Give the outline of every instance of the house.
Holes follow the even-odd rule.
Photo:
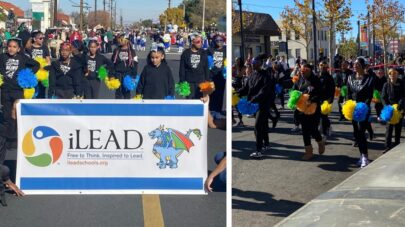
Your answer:
[[[22,9],[11,3],[3,1],[0,1],[0,9],[2,13],[8,17],[10,13],[13,13],[14,15],[14,22],[13,20],[1,21],[0,24],[0,28],[3,28],[16,26],[15,22],[20,23],[24,20],[25,14],[24,16],[24,12]]]

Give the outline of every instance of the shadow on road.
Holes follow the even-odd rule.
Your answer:
[[[272,216],[285,217],[289,215],[304,205],[304,203],[297,202],[286,200],[278,200],[274,199],[272,194],[264,192],[250,191],[243,191],[234,187],[232,190],[232,196],[237,197],[249,199],[253,199],[255,201],[247,201],[236,198],[232,198],[232,209],[239,209],[243,210],[256,211],[269,212],[271,217]]]

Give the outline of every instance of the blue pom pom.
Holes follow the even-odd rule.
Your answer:
[[[222,71],[222,73],[225,79],[226,79],[227,75],[227,71],[225,66]]]
[[[214,60],[212,55],[208,55],[208,66],[210,70],[214,67]]]
[[[170,100],[175,100],[175,96],[167,96],[163,99]]]
[[[259,106],[257,105],[259,104],[253,103],[248,102],[246,98],[241,98],[238,104],[237,105],[238,111],[242,114],[247,115],[251,115],[255,114],[258,110]]]
[[[281,94],[283,88],[280,84],[276,84],[275,89],[275,91],[277,95]]]
[[[353,116],[353,120],[359,122],[365,121],[368,113],[369,112],[369,108],[366,104],[362,102],[358,102],[354,110]]]
[[[388,122],[390,121],[393,115],[394,110],[393,106],[389,105],[388,105],[384,106],[384,107],[381,112],[380,117],[383,121]]]
[[[137,87],[140,79],[140,75],[136,75],[135,80],[135,90]]]
[[[135,90],[135,82],[132,78],[131,76],[127,75],[126,75],[123,80],[123,84],[124,88],[128,90],[128,91],[132,91]]]
[[[32,71],[32,70],[27,68],[18,72],[17,79],[17,81],[20,87],[23,88],[32,88],[36,87],[38,83],[37,79],[35,75]]]

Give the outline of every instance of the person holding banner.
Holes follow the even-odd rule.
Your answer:
[[[147,60],[148,64],[144,67],[142,72],[140,76],[139,84],[137,88],[137,94],[141,94],[143,99],[169,99],[168,96],[173,97],[174,95],[174,81],[170,67],[167,64],[165,58],[165,52],[163,48],[157,47],[156,49],[152,49],[148,55]]]
[[[215,91],[211,95],[210,110],[218,113],[222,111],[224,95],[224,93],[226,82],[223,71],[225,66],[224,65],[226,58],[226,48],[224,45],[224,38],[217,34],[214,38],[215,47],[209,49],[209,55],[211,55],[213,59],[213,64],[211,69],[210,69],[212,81],[214,82],[215,86]]]
[[[51,67],[49,73],[49,84],[48,97],[63,99],[81,98],[82,93],[82,86],[83,76],[82,65],[74,59],[69,56],[71,56],[72,48],[71,44],[68,42],[66,42],[61,45],[60,52],[60,58],[56,61],[52,62]]]
[[[398,104],[397,111],[403,111],[405,106],[405,94],[404,85],[402,80],[398,78],[398,71],[395,69],[390,69],[388,73],[389,77],[388,82],[384,84],[382,91],[381,98],[382,103],[384,106]],[[402,128],[403,116],[402,114],[398,123],[394,125],[389,122],[387,122],[385,137],[385,152],[396,146],[400,143],[401,134]],[[395,128],[395,141],[392,146],[392,133]]]
[[[116,78],[120,80],[121,84],[123,84],[123,78],[127,75],[132,76],[130,77],[135,78],[137,74],[138,62],[138,58],[137,58],[135,50],[132,49],[132,46],[127,38],[123,34],[118,37],[118,42],[119,46],[114,51],[112,55],[111,61],[113,62],[114,66],[114,73]],[[130,99],[131,95],[130,91],[123,86],[116,90],[115,95],[115,99]]]
[[[98,72],[102,66],[106,68],[110,74],[113,72],[113,66],[112,62],[103,55],[98,52],[98,44],[97,40],[90,40],[88,45],[89,53],[84,56],[86,66],[85,70],[84,93],[84,99],[98,99],[99,95],[100,83],[100,77],[98,76]]]

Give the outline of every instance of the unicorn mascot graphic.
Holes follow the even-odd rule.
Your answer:
[[[152,139],[157,139],[153,147],[153,152],[156,157],[160,160],[157,164],[161,170],[168,166],[173,169],[178,167],[178,157],[185,151],[190,152],[190,148],[194,145],[190,137],[193,132],[197,137],[200,140],[202,136],[200,129],[189,129],[186,134],[184,134],[172,128],[168,128],[165,130],[163,124],[160,127],[150,132],[149,135]]]

